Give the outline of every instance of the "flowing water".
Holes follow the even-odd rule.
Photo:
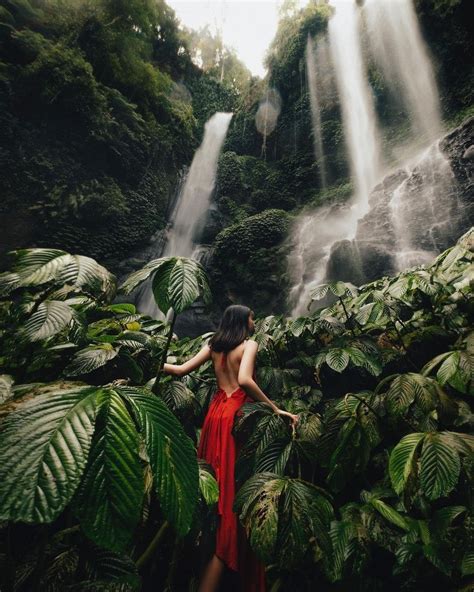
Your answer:
[[[367,35],[372,54],[383,72],[386,82],[401,99],[409,115],[413,128],[414,134],[425,142],[437,139],[441,133],[442,128],[439,101],[435,77],[426,46],[421,34],[412,0],[367,0],[363,9],[367,24]]]
[[[377,181],[380,173],[380,144],[378,127],[373,98],[364,61],[361,42],[361,24],[360,11],[355,2],[344,0],[331,0],[336,12],[328,24],[330,47],[342,111],[342,116],[347,148],[355,190],[355,201],[361,213],[367,211],[369,193]]]
[[[305,314],[311,290],[324,280],[326,267],[332,246],[337,240],[350,240],[355,236],[358,219],[368,211],[368,197],[380,175],[380,142],[372,94],[370,88],[362,51],[360,30],[361,26],[360,13],[355,3],[344,0],[332,0],[336,11],[329,23],[329,45],[342,112],[344,131],[354,188],[354,196],[347,208],[324,208],[304,214],[294,225],[292,233],[293,250],[287,258],[293,285],[289,295],[289,302],[292,307],[292,316]]]
[[[306,68],[310,99],[313,137],[315,156],[320,175],[320,185],[323,190],[327,185],[327,178],[325,156],[323,146],[321,123],[321,113],[317,75],[317,66],[315,56],[315,50],[313,42],[309,34],[308,34],[306,50]]]
[[[462,210],[458,201],[457,184],[449,162],[438,148],[440,143],[436,142],[405,167],[406,177],[394,191],[389,204],[396,238],[395,270],[399,271],[416,265],[428,263],[442,250],[448,248],[451,237],[461,233],[462,222],[459,218],[459,214]]]
[[[324,207],[301,215],[294,225],[291,238],[292,250],[288,258],[289,270],[294,284],[288,297],[292,316],[306,314],[310,291],[317,285],[331,278],[359,283],[429,261],[463,231],[462,210],[454,175],[449,162],[438,147],[442,128],[437,88],[432,66],[420,32],[412,0],[367,0],[362,10],[351,0],[330,0],[336,11],[329,23],[329,44],[342,112],[343,125],[355,194],[346,208]],[[384,178],[377,121],[362,46],[369,46],[371,56],[383,74],[390,91],[402,102],[412,129],[412,147],[418,146],[418,154],[404,164],[402,168]],[[361,23],[361,12],[366,20],[365,37]]]
[[[156,255],[163,257],[174,256],[195,257],[202,252],[197,246],[200,235],[205,225],[215,183],[218,160],[227,132],[233,114],[217,112],[205,124],[203,141],[194,156],[182,190],[177,199],[169,221],[165,236],[162,252]],[[154,300],[151,288],[151,282],[147,282],[141,292],[137,305],[139,311],[158,318],[162,316]]]

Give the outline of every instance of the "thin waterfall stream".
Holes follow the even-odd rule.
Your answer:
[[[203,139],[193,158],[191,165],[170,217],[161,253],[156,256],[181,256],[199,259],[202,255],[202,250],[198,245],[199,237],[205,225],[213,191],[215,186],[218,158],[223,146],[233,113],[217,112],[206,122]],[[151,282],[146,282],[140,294],[137,305],[140,311],[156,318],[162,318],[162,314],[156,306],[151,287]]]

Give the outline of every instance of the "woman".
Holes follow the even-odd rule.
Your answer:
[[[198,592],[215,592],[225,567],[240,573],[244,592],[264,592],[264,569],[251,552],[238,523],[237,516],[232,510],[235,493],[234,468],[238,447],[231,433],[235,414],[245,402],[254,400],[267,403],[276,413],[290,418],[293,426],[297,423],[298,416],[278,408],[264,393],[255,382],[255,366],[258,344],[248,337],[254,333],[254,312],[242,305],[231,305],[225,310],[217,330],[206,345],[192,358],[182,365],[164,364],[164,371],[177,376],[183,376],[211,359],[214,367],[218,388],[211,402],[202,428],[197,455],[213,466],[219,486],[218,512],[219,518],[216,536],[216,551],[205,570]]]

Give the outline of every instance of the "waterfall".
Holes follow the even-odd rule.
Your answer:
[[[350,204],[340,208],[325,207],[313,212],[306,213],[294,224],[291,234],[292,250],[288,258],[289,272],[293,286],[289,295],[292,316],[305,315],[311,289],[325,280],[327,264],[331,253],[331,247],[339,240],[349,240],[355,236],[358,220],[369,210],[369,194],[380,177],[380,145],[376,115],[364,61],[360,38],[360,14],[355,2],[344,0],[332,0],[336,11],[329,22],[329,47],[335,72],[336,84],[342,109],[344,131],[355,192]]]
[[[449,162],[439,149],[439,142],[436,142],[405,167],[406,178],[394,189],[389,205],[396,237],[395,270],[400,271],[416,265],[429,263],[441,250],[448,248],[452,236],[456,236],[462,233],[462,221],[460,217],[462,210],[458,201],[458,187]]]
[[[336,79],[342,110],[342,116],[352,175],[355,186],[356,203],[360,213],[367,211],[369,193],[376,183],[380,172],[380,144],[374,105],[363,57],[360,36],[360,14],[355,2],[344,0],[331,0],[336,12],[329,22],[329,34],[330,48],[336,75]]]
[[[205,124],[203,141],[194,156],[182,190],[177,199],[168,224],[164,248],[159,256],[177,256],[192,257],[196,252],[196,244],[205,225],[215,183],[218,158],[222,148],[233,113],[225,113],[217,112]],[[140,311],[155,317],[162,316],[154,300],[151,288],[151,282],[147,282],[140,296],[137,306]]]
[[[432,141],[439,137],[442,128],[438,93],[433,69],[419,27],[412,0],[367,0],[363,10],[366,17],[369,46],[377,64],[381,67],[387,83],[395,93],[400,96],[407,109],[415,134],[425,142]]]
[[[321,122],[321,113],[318,89],[317,74],[317,66],[315,58],[315,49],[310,35],[308,34],[306,50],[306,65],[310,99],[313,137],[315,157],[320,175],[320,180],[321,188],[325,189],[327,185],[327,179],[325,157],[323,148],[323,144]]]
[[[309,212],[298,217],[295,221],[290,235],[291,247],[287,262],[293,286],[289,294],[289,303],[292,307],[291,316],[301,316],[308,313],[307,306],[310,300],[309,294],[314,287],[325,281],[326,269],[332,245],[342,237],[347,236],[354,232],[353,209],[327,206],[318,209],[317,213]]]

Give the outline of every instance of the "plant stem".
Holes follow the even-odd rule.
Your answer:
[[[175,321],[177,316],[173,309],[172,313],[171,322],[166,344],[164,348],[163,352],[157,372],[154,385],[153,384],[152,391],[154,394],[158,394],[159,390],[159,378],[165,363],[168,351],[172,338]]]
[[[346,322],[349,323],[350,319],[348,312],[343,301],[342,297],[339,297],[339,300],[341,304],[343,309],[346,316]],[[349,329],[353,337],[355,337],[355,333],[353,329],[354,328],[349,327]]]
[[[173,588],[173,582],[175,578],[179,558],[182,545],[182,541],[176,537],[174,545],[173,552],[167,577],[166,582],[166,589],[171,591]]]
[[[163,538],[165,533],[169,526],[169,522],[165,520],[146,549],[136,562],[136,567],[140,570],[147,564],[153,555],[156,549]]]
[[[411,358],[406,347],[401,334],[397,327],[396,326],[396,322],[394,322],[393,325],[395,331],[402,347],[405,352],[407,360],[408,360],[411,365],[415,370],[415,371],[419,371],[417,367]]]
[[[370,410],[373,414],[376,417],[380,420],[382,419],[380,416],[372,407],[367,401],[355,394],[351,393],[347,395],[353,397],[358,400]]]

